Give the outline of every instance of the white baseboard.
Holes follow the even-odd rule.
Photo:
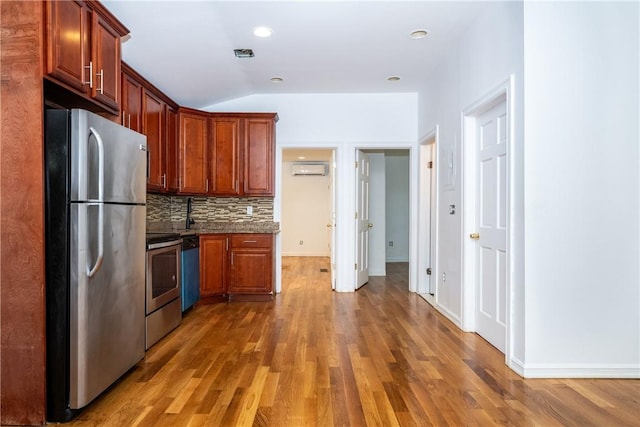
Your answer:
[[[507,365],[509,366],[510,370],[511,369],[515,372],[522,377],[524,377],[525,368],[524,367],[524,363],[517,358],[513,357],[508,361]]]
[[[456,315],[450,311],[445,307],[437,302],[436,302],[434,306],[437,310],[455,324],[458,328],[462,330],[460,317]]]
[[[386,276],[386,270],[369,270],[369,276]]]
[[[636,379],[640,379],[640,365],[632,364],[530,364],[524,363],[522,366],[522,376],[526,378],[605,378]]]

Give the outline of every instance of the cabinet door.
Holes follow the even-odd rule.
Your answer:
[[[204,235],[200,237],[200,290],[201,298],[225,294],[227,290],[226,285],[226,276],[228,244],[226,235]]]
[[[234,118],[219,117],[212,120],[212,140],[210,157],[209,161],[211,186],[210,193],[217,195],[238,195],[240,188],[239,177],[240,119]]]
[[[231,270],[228,291],[229,294],[268,294],[272,292],[273,263],[272,248],[251,249],[243,248],[231,248],[230,262]]]
[[[179,188],[178,183],[179,160],[178,133],[178,114],[176,110],[166,105],[165,112],[166,136],[165,140],[166,152],[166,178],[167,190],[171,192],[177,192]]]
[[[273,120],[263,119],[245,119],[244,132],[244,143],[243,192],[245,195],[268,196],[274,196],[274,174],[273,170],[274,156],[274,140],[273,133],[274,131]]]
[[[121,124],[126,127],[138,132],[142,131],[141,121],[142,103],[142,87],[141,83],[125,73],[122,73],[121,86],[122,84],[122,95],[121,99],[122,103]]]
[[[88,91],[90,54],[89,39],[90,12],[83,1],[50,1],[45,3],[46,7],[47,31],[47,44],[46,73],[66,84],[82,92]]]
[[[163,102],[154,95],[145,89],[143,89],[143,122],[142,131],[147,137],[148,173],[147,189],[151,191],[161,191],[165,189],[166,179],[164,168],[164,160],[163,131],[163,122],[164,106]]]
[[[91,91],[91,96],[98,101],[116,110],[119,108],[121,59],[120,49],[121,43],[120,37],[116,30],[103,18],[99,14],[94,12],[91,37],[92,48],[91,49],[91,55],[93,63],[93,83]]]
[[[208,192],[208,177],[207,158],[208,160],[207,133],[208,119],[206,114],[198,114],[179,112],[179,192],[189,194],[203,194]]]

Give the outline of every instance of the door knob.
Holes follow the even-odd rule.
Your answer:
[[[480,236],[479,233],[472,233],[468,236],[472,239],[475,240],[479,240]]]
[[[326,224],[327,229],[328,228],[331,228],[332,226],[332,224]]]
[[[373,224],[372,223],[368,223],[367,226],[369,229],[373,228]]]

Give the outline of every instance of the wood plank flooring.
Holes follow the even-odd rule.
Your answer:
[[[388,264],[388,277],[374,277],[356,293],[342,294],[331,292],[330,275],[319,270],[330,267],[326,258],[283,258],[283,292],[271,302],[237,302],[200,306],[185,314],[181,327],[150,349],[138,366],[69,425],[86,426],[492,426],[640,426],[640,380],[523,380],[504,365],[504,356],[477,335],[461,332],[418,296],[407,291],[407,264]]]

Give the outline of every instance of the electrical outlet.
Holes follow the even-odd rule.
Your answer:
[[[246,211],[247,215],[251,216],[253,213],[253,207],[251,206],[247,206]]]
[[[446,277],[446,272],[443,272],[442,275],[442,281],[445,282],[446,282],[447,276]]]
[[[388,245],[390,246],[388,247],[393,247],[394,246],[394,242],[393,241],[389,241]]]
[[[299,245],[303,245],[303,240],[300,240],[299,243]]]

